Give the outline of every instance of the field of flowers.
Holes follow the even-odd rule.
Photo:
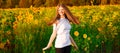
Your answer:
[[[43,7],[35,8],[32,7],[28,8],[24,8],[6,9],[0,9],[0,53],[44,53],[55,53],[54,42],[53,45],[49,50],[43,51],[42,52],[42,48],[46,46],[48,42],[52,32],[52,26],[48,26],[47,24],[50,20],[50,19],[54,17],[56,12],[56,8],[54,7]],[[120,16],[120,9],[119,5],[113,6],[109,6],[110,5],[106,6],[77,6],[69,7],[69,8],[73,14],[79,17],[80,24],[78,25],[72,24],[71,22],[72,27],[71,32],[71,36],[73,37],[79,48],[79,51],[75,51],[72,47],[72,53],[79,53],[77,52],[84,53],[120,53]]]

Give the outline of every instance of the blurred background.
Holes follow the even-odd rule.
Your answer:
[[[27,8],[31,6],[32,5],[34,7],[38,7],[42,6],[46,7],[55,6],[59,3],[63,3],[70,6],[79,6],[90,5],[88,6],[95,5],[115,5],[120,4],[120,0],[0,0],[0,8]]]

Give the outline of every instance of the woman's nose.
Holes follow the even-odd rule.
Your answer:
[[[63,11],[60,10],[59,12],[61,13]]]

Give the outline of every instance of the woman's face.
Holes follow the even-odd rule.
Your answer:
[[[59,7],[58,10],[59,15],[62,16],[64,15],[64,11],[63,7]]]

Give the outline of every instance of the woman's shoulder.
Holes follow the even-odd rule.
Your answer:
[[[53,24],[53,25],[57,25],[59,22],[59,20],[56,20]]]

